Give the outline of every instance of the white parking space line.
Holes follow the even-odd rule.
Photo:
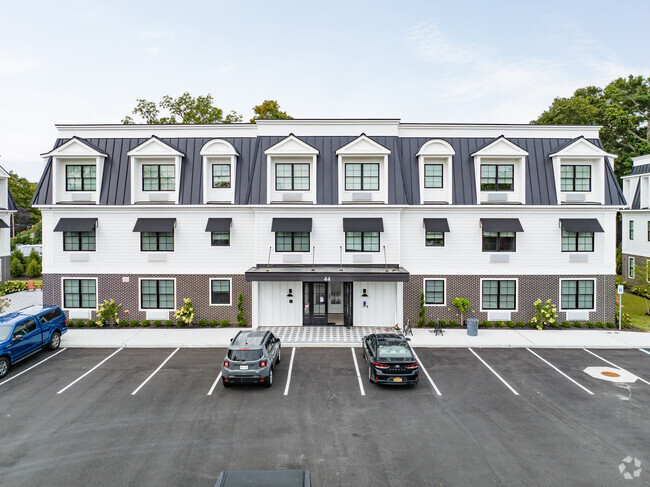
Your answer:
[[[107,361],[122,350],[123,350],[123,347],[118,349],[99,363],[92,368],[74,381],[56,393],[58,394],[62,393],[75,384],[91,373],[98,368]]]
[[[640,348],[639,350],[649,355],[650,355],[650,352],[644,349]]]
[[[361,395],[365,397],[365,391],[363,385],[362,380],[359,369],[354,347],[351,347],[351,350],[353,358],[359,385]]]
[[[474,354],[495,376],[505,385],[510,389],[513,394],[518,396],[519,395],[517,391],[504,380],[498,373],[479,356],[472,348],[468,348],[470,352]]]
[[[583,350],[598,358],[604,362],[614,367],[637,377],[638,379],[646,384],[650,385],[650,382],[640,377],[636,374],[634,374],[619,366],[609,361],[585,348],[583,348]]]
[[[287,396],[288,394],[291,378],[294,360],[296,348],[294,347],[293,346],[290,362],[288,373],[287,381],[283,395]]]
[[[211,387],[208,393],[207,392],[207,396],[211,396],[215,388],[222,376],[222,372],[219,372],[218,376],[217,377]]]
[[[417,355],[414,349],[412,349],[414,355],[419,364],[420,367],[423,371],[434,389],[437,395],[440,396],[442,395],[440,391],[430,376],[426,369]]]
[[[588,394],[593,395],[594,393],[573,379],[546,360],[536,353],[530,349],[526,348],[527,350],[538,358],[545,363],[551,367],[563,376],[588,393]]]
[[[161,364],[146,380],[131,393],[131,395],[135,395],[143,386],[159,372],[162,368],[173,356],[180,348],[176,348]]]
[[[60,353],[66,350],[68,348],[64,348],[60,350],[41,361],[28,368],[21,372],[7,379],[2,382],[0,382],[0,386],[18,377],[36,367],[49,360]]]

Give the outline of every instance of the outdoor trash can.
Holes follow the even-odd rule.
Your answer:
[[[472,336],[477,336],[478,332],[478,326],[479,320],[475,318],[469,318],[466,320],[467,326],[467,335]]]

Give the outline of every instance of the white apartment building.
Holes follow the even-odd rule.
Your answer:
[[[11,215],[17,211],[17,207],[9,190],[9,174],[4,168],[0,167],[0,283],[3,283],[11,278],[10,271],[10,258],[11,250],[10,246],[11,234]]]
[[[647,266],[647,262],[650,257],[650,154],[633,158],[633,167],[631,173],[622,178],[624,195],[628,204],[622,212],[622,269],[623,279],[632,282],[637,280],[636,272],[637,266]]]
[[[595,126],[411,124],[394,119],[364,120],[261,120],[254,124],[174,125],[57,125],[59,137],[50,153],[33,202],[43,213],[44,302],[62,306],[72,318],[90,318],[104,299],[114,299],[130,311],[130,319],[169,319],[188,297],[194,302],[196,320],[235,320],[238,294],[242,293],[248,322],[254,325],[318,325],[337,324],[391,326],[408,318],[416,322],[421,291],[425,298],[426,319],[458,319],[451,303],[456,296],[469,298],[473,316],[481,320],[526,321],[532,317],[535,299],[550,299],[558,305],[561,320],[614,321],[614,299],[616,212],[626,204],[613,172],[614,155],[604,152]]]

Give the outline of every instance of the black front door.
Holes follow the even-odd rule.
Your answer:
[[[343,282],[343,310],[344,318],[343,316],[345,326],[353,326],[353,282]]]
[[[328,299],[326,282],[303,282],[303,325],[328,325],[327,305]]]

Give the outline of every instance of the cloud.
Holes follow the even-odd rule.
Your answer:
[[[35,67],[35,63],[31,60],[26,58],[18,58],[14,56],[10,56],[4,55],[0,53],[0,75],[11,75],[20,73],[31,70]]]
[[[218,69],[217,72],[218,73],[225,73],[231,71],[235,69],[235,65],[229,65]]]

